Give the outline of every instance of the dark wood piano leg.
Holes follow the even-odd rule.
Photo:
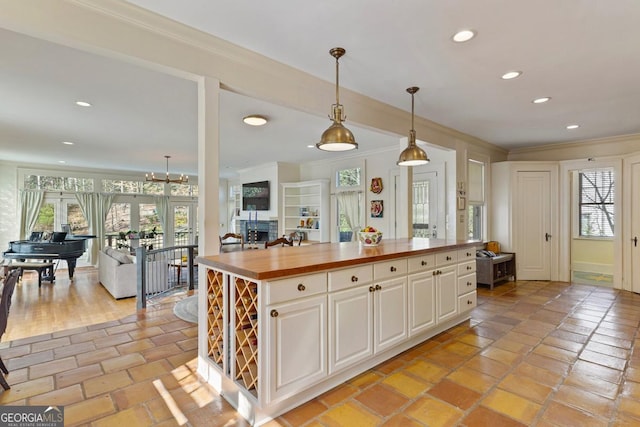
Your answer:
[[[69,276],[70,279],[74,278],[73,277],[77,259],[73,259],[70,258],[65,261],[67,261]]]

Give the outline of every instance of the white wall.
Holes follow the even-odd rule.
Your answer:
[[[3,162],[0,162],[0,205],[3,209],[0,209],[0,252],[4,252],[8,249],[10,241],[19,239],[19,219],[17,213],[18,196],[17,193],[17,169],[16,165]]]

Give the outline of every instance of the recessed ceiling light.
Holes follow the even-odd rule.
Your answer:
[[[550,97],[542,97],[533,100],[532,103],[537,104],[545,103],[549,101],[552,98]]]
[[[65,164],[67,162],[63,160],[59,160],[58,163],[63,164]]]
[[[88,102],[84,101],[76,101],[76,105],[84,107],[89,107],[92,105]]]
[[[74,142],[68,141],[62,141],[62,144],[67,145],[74,145]]]
[[[243,118],[243,122],[246,124],[253,126],[261,126],[267,123],[267,118],[263,116],[259,115],[250,115]]]
[[[570,124],[572,125],[568,125],[567,124],[566,129],[570,130],[579,128],[579,125],[577,124]]]
[[[307,145],[307,148],[315,148],[315,145],[311,144],[312,145]]]
[[[503,74],[501,78],[505,80],[515,79],[516,78],[520,76],[521,76],[522,72],[520,71],[510,71],[504,74]]]
[[[461,30],[456,33],[452,36],[452,40],[459,43],[468,41],[475,37],[476,36],[476,32],[472,30]]]

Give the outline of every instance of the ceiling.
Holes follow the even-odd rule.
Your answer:
[[[416,114],[507,149],[640,133],[640,86],[636,82],[640,69],[637,41],[640,37],[640,2],[629,0],[602,2],[594,0],[483,1],[463,0],[413,0],[393,3],[365,0],[306,2],[303,9],[297,0],[280,0],[276,2],[191,0],[187,3],[170,0],[129,0],[135,4],[264,55],[328,81],[335,82],[334,62],[327,50],[339,45],[348,51],[340,61],[340,85],[410,112],[409,86],[420,86],[415,101]],[[0,29],[0,159],[30,163],[59,164],[91,168],[162,172],[166,169],[163,155],[171,155],[169,172],[196,174],[196,83],[130,64]],[[224,91],[221,96],[221,176],[232,176],[236,169],[270,161],[299,162],[335,156],[307,146],[315,143],[329,124],[327,117],[318,117]],[[347,121],[360,144],[360,151],[398,146],[398,136],[374,132]],[[254,113],[266,114],[273,120],[258,129],[241,124],[241,117]],[[458,45],[450,40],[455,31],[467,28],[478,32],[474,39]],[[511,69],[524,72],[518,79],[502,80],[500,76]],[[532,104],[532,99],[545,96],[552,97],[546,104]],[[87,100],[94,105],[88,108],[75,106],[75,100]],[[568,124],[580,124],[578,129],[566,130]],[[74,141],[71,147],[61,141]]]

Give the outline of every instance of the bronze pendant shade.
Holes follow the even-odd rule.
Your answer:
[[[417,87],[411,87],[406,90],[411,94],[412,103],[411,104],[411,128],[408,139],[408,146],[401,153],[397,162],[397,165],[404,166],[416,166],[428,163],[430,160],[424,150],[417,146],[416,141],[416,133],[414,129],[414,94],[420,89]]]
[[[332,114],[328,117],[334,122],[328,129],[324,131],[319,142],[315,144],[317,148],[326,151],[345,151],[359,148],[351,131],[345,127],[342,123],[347,118],[343,114],[343,107],[339,101],[339,58],[345,54],[345,49],[337,47],[330,50],[329,54],[336,59],[336,103],[332,105]]]

